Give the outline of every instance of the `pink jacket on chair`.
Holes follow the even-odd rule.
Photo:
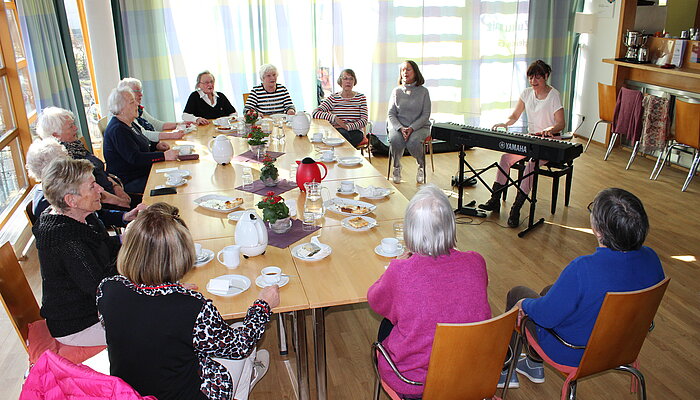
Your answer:
[[[84,365],[78,365],[50,351],[45,351],[32,368],[23,386],[19,400],[54,400],[65,399],[78,400],[85,399],[98,400],[102,399],[137,400],[157,400],[152,396],[142,397],[130,386],[120,378],[99,373]]]
[[[624,136],[632,143],[636,141],[640,140],[642,127],[642,104],[643,94],[637,90],[633,90],[622,87],[618,95],[615,109],[613,123],[611,128],[613,133],[617,133]]]

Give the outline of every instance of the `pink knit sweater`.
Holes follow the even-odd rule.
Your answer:
[[[487,294],[488,279],[485,261],[481,255],[475,252],[462,252],[453,249],[450,254],[433,259],[432,257],[415,254],[408,259],[392,261],[383,275],[369,288],[367,298],[370,306],[374,311],[388,319],[395,325],[391,333],[383,342],[399,370],[408,378],[416,381],[425,382],[436,327],[436,323],[465,323],[481,321],[491,317]],[[395,375],[383,358],[379,357],[379,370],[383,380],[398,393],[409,395],[421,395],[424,387],[405,384]]]

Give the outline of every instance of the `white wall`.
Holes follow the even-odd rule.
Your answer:
[[[95,71],[95,78],[100,105],[100,111],[102,116],[110,115],[108,111],[108,97],[112,89],[116,87],[120,79],[113,21],[110,2],[109,0],[91,0],[84,2],[89,33],[94,67]]]
[[[621,1],[615,1],[614,6],[614,12],[611,18],[609,14],[596,14],[596,28],[594,33],[582,35],[581,41],[583,44],[580,52],[579,67],[576,78],[576,96],[574,102],[574,109],[573,126],[575,127],[581,120],[577,118],[576,113],[585,116],[585,121],[577,133],[583,136],[589,136],[598,118],[598,107],[597,82],[612,84],[613,66],[602,62],[603,58],[614,58],[617,39],[617,33],[619,21]],[[593,140],[599,142],[604,142],[606,135],[606,125],[601,123],[595,133]],[[599,0],[585,0],[584,13],[595,13]]]

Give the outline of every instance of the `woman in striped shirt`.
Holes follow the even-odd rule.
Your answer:
[[[335,93],[323,100],[319,107],[314,110],[313,117],[328,120],[337,130],[343,137],[355,147],[361,143],[364,137],[363,128],[367,123],[368,119],[368,114],[366,98],[363,94],[352,91],[357,82],[356,75],[352,69],[344,69],[341,73],[337,81],[343,91]]]
[[[283,113],[291,115],[295,115],[295,109],[288,91],[286,87],[277,83],[278,72],[275,66],[270,64],[266,64],[260,67],[259,74],[262,84],[254,87],[247,99],[244,109],[244,113],[250,109],[254,110],[263,115],[269,115]]]

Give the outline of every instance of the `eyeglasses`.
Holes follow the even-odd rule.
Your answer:
[[[342,77],[341,80],[346,81],[354,81],[354,78],[350,76],[344,76],[346,77]]]
[[[592,213],[592,207],[594,203],[595,202],[590,202],[587,207],[588,212],[591,213]]]
[[[131,90],[135,93],[142,94],[142,90],[140,89],[138,90]]]

